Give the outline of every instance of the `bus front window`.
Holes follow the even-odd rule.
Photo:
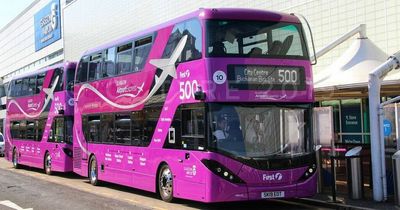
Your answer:
[[[302,34],[301,24],[277,22],[255,21],[218,20],[209,20],[207,23],[207,53],[208,57],[271,57],[308,59],[308,55],[306,49],[305,40]]]
[[[217,104],[210,104],[210,115],[211,139],[209,147],[233,155],[252,158],[264,158],[280,156],[286,156],[301,155],[310,152],[311,145],[309,133],[310,125],[309,107],[303,106],[290,106],[286,107],[258,105],[252,106]]]

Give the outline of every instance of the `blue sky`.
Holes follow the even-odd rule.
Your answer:
[[[0,0],[0,30],[19,14],[35,0]]]

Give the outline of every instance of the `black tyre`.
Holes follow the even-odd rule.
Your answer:
[[[98,177],[98,172],[97,161],[95,157],[94,156],[90,159],[89,172],[89,180],[92,185],[97,186],[99,184]]]
[[[51,157],[49,153],[46,153],[44,160],[44,168],[45,172],[47,175],[51,175],[52,174],[51,165],[51,161],[52,163]]]
[[[14,147],[12,159],[13,166],[16,170],[17,169],[19,168],[18,159],[18,154],[16,149]]]
[[[166,202],[172,202],[174,198],[173,197],[173,176],[172,172],[169,167],[169,166],[165,164],[166,165],[162,165],[159,171],[158,176],[158,182],[157,180],[158,185],[158,189],[161,199]]]

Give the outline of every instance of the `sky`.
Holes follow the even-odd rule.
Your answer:
[[[19,14],[35,0],[0,0],[0,30],[12,20]]]

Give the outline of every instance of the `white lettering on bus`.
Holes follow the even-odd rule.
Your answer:
[[[188,68],[186,71],[182,72],[180,72],[179,76],[180,74],[180,78],[188,78],[190,75],[190,71]]]
[[[269,174],[271,175],[265,174],[264,173],[262,177],[263,181],[278,181],[282,180],[283,176],[281,173],[277,173],[273,174]]]
[[[180,92],[179,98],[181,99],[181,100],[194,98],[194,94],[198,89],[199,86],[197,80],[193,80],[193,81],[180,82],[179,86]]]

